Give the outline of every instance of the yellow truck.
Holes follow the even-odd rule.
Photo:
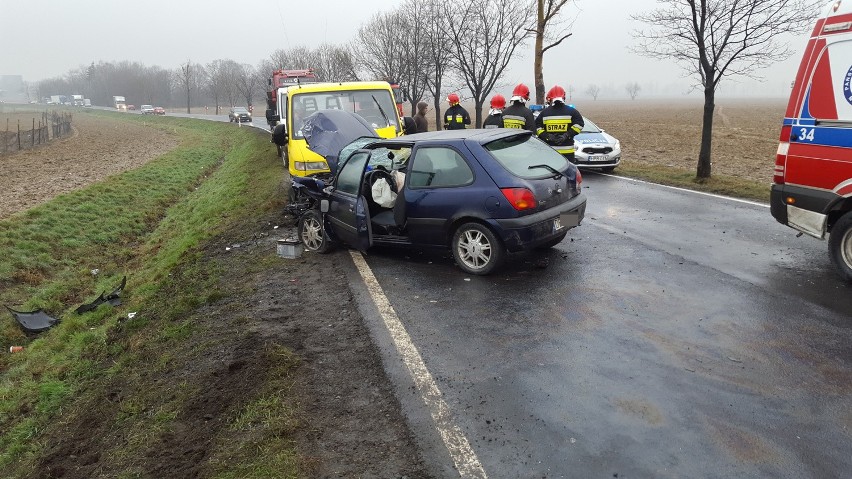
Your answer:
[[[267,119],[272,127],[272,136],[285,163],[288,167],[291,176],[305,176],[330,172],[328,165],[324,158],[309,149],[302,133],[301,128],[305,118],[316,111],[334,109],[349,111],[361,116],[373,127],[378,135],[383,138],[393,138],[403,133],[403,124],[398,112],[390,83],[374,80],[373,82],[347,82],[298,84],[278,89],[275,110],[266,110]]]

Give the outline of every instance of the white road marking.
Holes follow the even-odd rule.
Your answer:
[[[715,194],[693,190],[650,182],[642,180],[604,173],[596,173],[600,175],[632,182],[652,185],[684,192],[713,197],[719,199],[727,200],[760,207],[769,208],[770,205],[763,203],[736,198]]]
[[[353,250],[350,254],[391,336],[394,343],[435,423],[437,429],[454,462],[456,468],[462,478],[487,478],[486,473],[465,435],[454,422],[450,408],[442,398],[442,394],[414,344],[385,295],[381,287],[361,254]]]

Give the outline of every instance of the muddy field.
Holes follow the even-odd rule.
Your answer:
[[[177,138],[159,130],[131,123],[121,122],[82,111],[74,113],[72,121],[73,132],[70,136],[39,147],[0,155],[0,220],[51,199],[63,193],[81,188],[118,173],[138,167],[172,149],[177,145]],[[0,113],[0,123],[4,128],[8,117],[15,125],[20,118],[22,124],[31,124],[34,115],[37,121],[41,113],[8,113]]]
[[[636,101],[584,102],[577,104],[579,111],[621,141],[624,161],[675,167],[695,170],[700,146],[701,120],[703,105],[700,101]],[[771,182],[780,129],[786,105],[785,100],[743,101],[717,101],[714,119],[713,156],[713,174],[737,177],[767,183]]]

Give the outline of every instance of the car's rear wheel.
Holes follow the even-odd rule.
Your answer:
[[[322,217],[320,212],[312,209],[303,214],[298,223],[298,231],[299,237],[305,247],[306,250],[316,252],[321,254],[329,252],[333,247],[325,231]]]
[[[540,250],[545,250],[553,247],[563,241],[567,234],[567,231],[566,231],[553,239],[536,247],[535,249]]]
[[[501,265],[505,258],[505,251],[501,242],[489,228],[479,223],[465,223],[458,228],[453,235],[452,246],[453,255],[459,267],[468,273],[478,275],[488,275]]]
[[[833,225],[829,240],[829,251],[831,259],[840,275],[848,281],[852,282],[852,212],[848,212]]]

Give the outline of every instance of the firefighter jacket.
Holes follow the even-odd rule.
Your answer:
[[[464,108],[457,104],[448,108],[444,114],[444,129],[449,130],[465,129],[466,125],[470,125],[471,123],[470,117],[468,113]]]
[[[536,134],[544,141],[550,145],[556,147],[553,149],[562,154],[571,154],[575,153],[573,137],[582,130],[584,123],[582,116],[576,109],[561,102],[555,102],[553,105],[549,106],[542,111],[536,119]]]
[[[483,123],[483,128],[487,129],[496,128],[503,128],[504,122],[503,115],[499,110],[494,112],[490,113]]]
[[[533,113],[522,103],[516,101],[503,110],[503,128],[509,128],[524,129],[535,132],[535,119]]]

